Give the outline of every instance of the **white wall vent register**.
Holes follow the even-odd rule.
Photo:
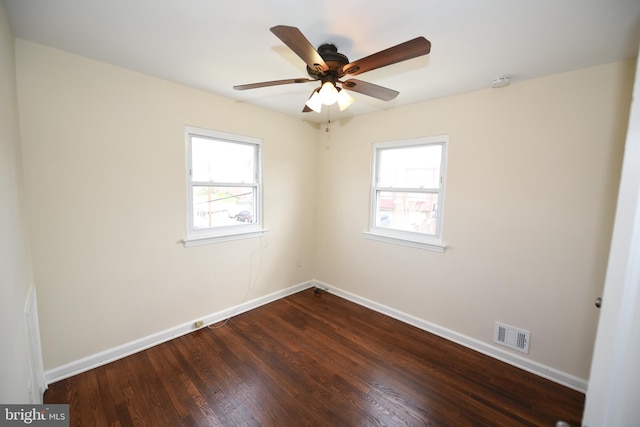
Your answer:
[[[494,332],[494,342],[512,349],[528,354],[529,350],[530,332],[528,331],[511,326],[496,321]]]

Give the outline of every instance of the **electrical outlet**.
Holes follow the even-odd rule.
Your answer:
[[[201,328],[204,324],[203,320],[197,320],[194,324],[194,328]]]
[[[297,259],[296,262],[296,267],[298,268],[302,267],[302,259]]]

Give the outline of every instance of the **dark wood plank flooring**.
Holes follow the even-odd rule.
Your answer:
[[[327,293],[317,295],[309,289],[235,317],[218,329],[205,328],[106,365],[50,385],[44,397],[45,403],[70,403],[71,426],[361,426],[555,426],[558,419],[579,427],[584,403],[584,395],[335,296]]]

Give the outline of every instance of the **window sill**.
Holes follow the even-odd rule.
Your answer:
[[[430,242],[415,240],[393,236],[385,235],[372,232],[363,232],[363,237],[367,239],[389,243],[412,247],[441,253],[445,252],[446,245],[442,243]]]
[[[269,230],[267,229],[256,229],[249,231],[239,232],[231,234],[227,234],[203,236],[196,236],[183,239],[184,247],[188,247],[199,246],[229,241],[252,238],[264,236]]]

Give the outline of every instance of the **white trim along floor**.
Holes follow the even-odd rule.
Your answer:
[[[315,287],[424,330],[476,351],[560,384],[586,394],[587,384],[586,380],[552,368],[502,349],[495,346],[458,333],[376,302],[367,299],[316,280],[311,280],[212,314],[205,317],[202,328],[309,288]],[[46,385],[106,364],[194,331],[194,320],[166,330],[69,363],[52,369],[45,372]]]

